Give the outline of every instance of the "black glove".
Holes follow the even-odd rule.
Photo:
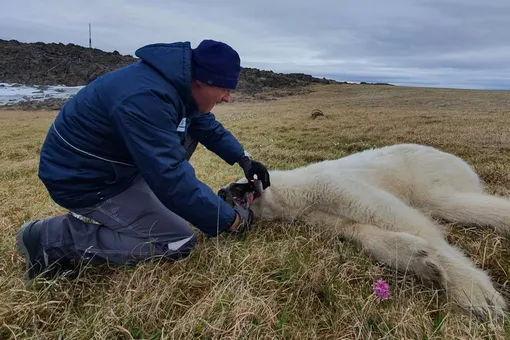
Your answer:
[[[239,164],[243,170],[247,179],[250,181],[254,179],[254,175],[257,175],[257,179],[261,181],[264,190],[271,185],[270,182],[270,176],[266,167],[261,163],[255,160],[251,160],[248,156],[245,155],[240,158]]]
[[[250,208],[246,208],[236,204],[233,209],[235,210],[238,215],[239,215],[240,223],[237,227],[236,230],[230,231],[233,233],[237,234],[241,234],[247,231],[249,231],[252,224],[253,218],[253,213]]]

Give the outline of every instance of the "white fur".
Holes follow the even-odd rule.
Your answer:
[[[410,271],[425,279],[431,280],[443,286],[451,300],[482,318],[503,316],[507,306],[504,299],[494,288],[488,275],[476,266],[458,249],[447,243],[440,227],[429,217],[434,217],[462,224],[474,224],[493,227],[498,233],[507,234],[510,229],[510,200],[488,195],[475,171],[463,159],[427,146],[411,144],[401,144],[361,152],[339,159],[325,161],[286,171],[270,171],[272,185],[251,205],[255,217],[262,220],[284,219],[289,221],[299,219],[312,224],[333,227],[343,236],[358,243],[375,260],[396,268],[400,271]]]

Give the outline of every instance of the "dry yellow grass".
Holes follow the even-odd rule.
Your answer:
[[[38,151],[55,112],[30,112],[2,111],[0,115],[0,217],[0,338],[130,339],[205,338],[365,339],[386,338],[409,339],[458,339],[505,338],[510,336],[509,322],[499,326],[481,323],[451,309],[441,292],[433,289],[411,276],[398,275],[388,268],[378,266],[353,245],[335,237],[326,230],[321,232],[300,225],[258,224],[253,232],[240,238],[225,235],[215,239],[200,238],[197,248],[189,258],[175,263],[148,264],[129,269],[92,268],[86,270],[74,281],[58,280],[44,283],[38,290],[24,288],[22,280],[23,264],[15,252],[14,235],[23,221],[65,212],[52,203],[37,177]],[[490,192],[510,196],[510,92],[495,92],[368,86],[340,86],[318,86],[313,93],[269,102],[222,105],[215,110],[216,115],[239,139],[252,154],[271,168],[290,168],[329,158],[339,157],[370,147],[405,142],[414,142],[432,145],[461,156],[472,164],[487,183]],[[467,228],[453,230],[446,227],[451,242],[467,252],[477,264],[489,270],[499,289],[509,298],[510,258],[510,243],[486,230]],[[199,178],[215,189],[242,175],[238,167],[230,168],[216,156],[200,148],[192,159]],[[382,277],[390,283],[391,299],[380,302],[372,295],[371,284]],[[314,108],[321,109],[327,117],[311,120],[309,116]]]

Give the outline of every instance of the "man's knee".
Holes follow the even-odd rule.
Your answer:
[[[189,256],[192,251],[195,247],[197,240],[196,234],[193,232],[188,236],[175,242],[170,242],[165,246],[168,250],[165,256],[171,259],[185,258],[185,257]]]

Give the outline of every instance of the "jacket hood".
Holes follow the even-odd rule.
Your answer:
[[[174,86],[181,95],[188,103],[191,98],[191,46],[189,42],[177,42],[173,43],[157,43],[144,46],[136,50],[135,55],[155,69]]]

